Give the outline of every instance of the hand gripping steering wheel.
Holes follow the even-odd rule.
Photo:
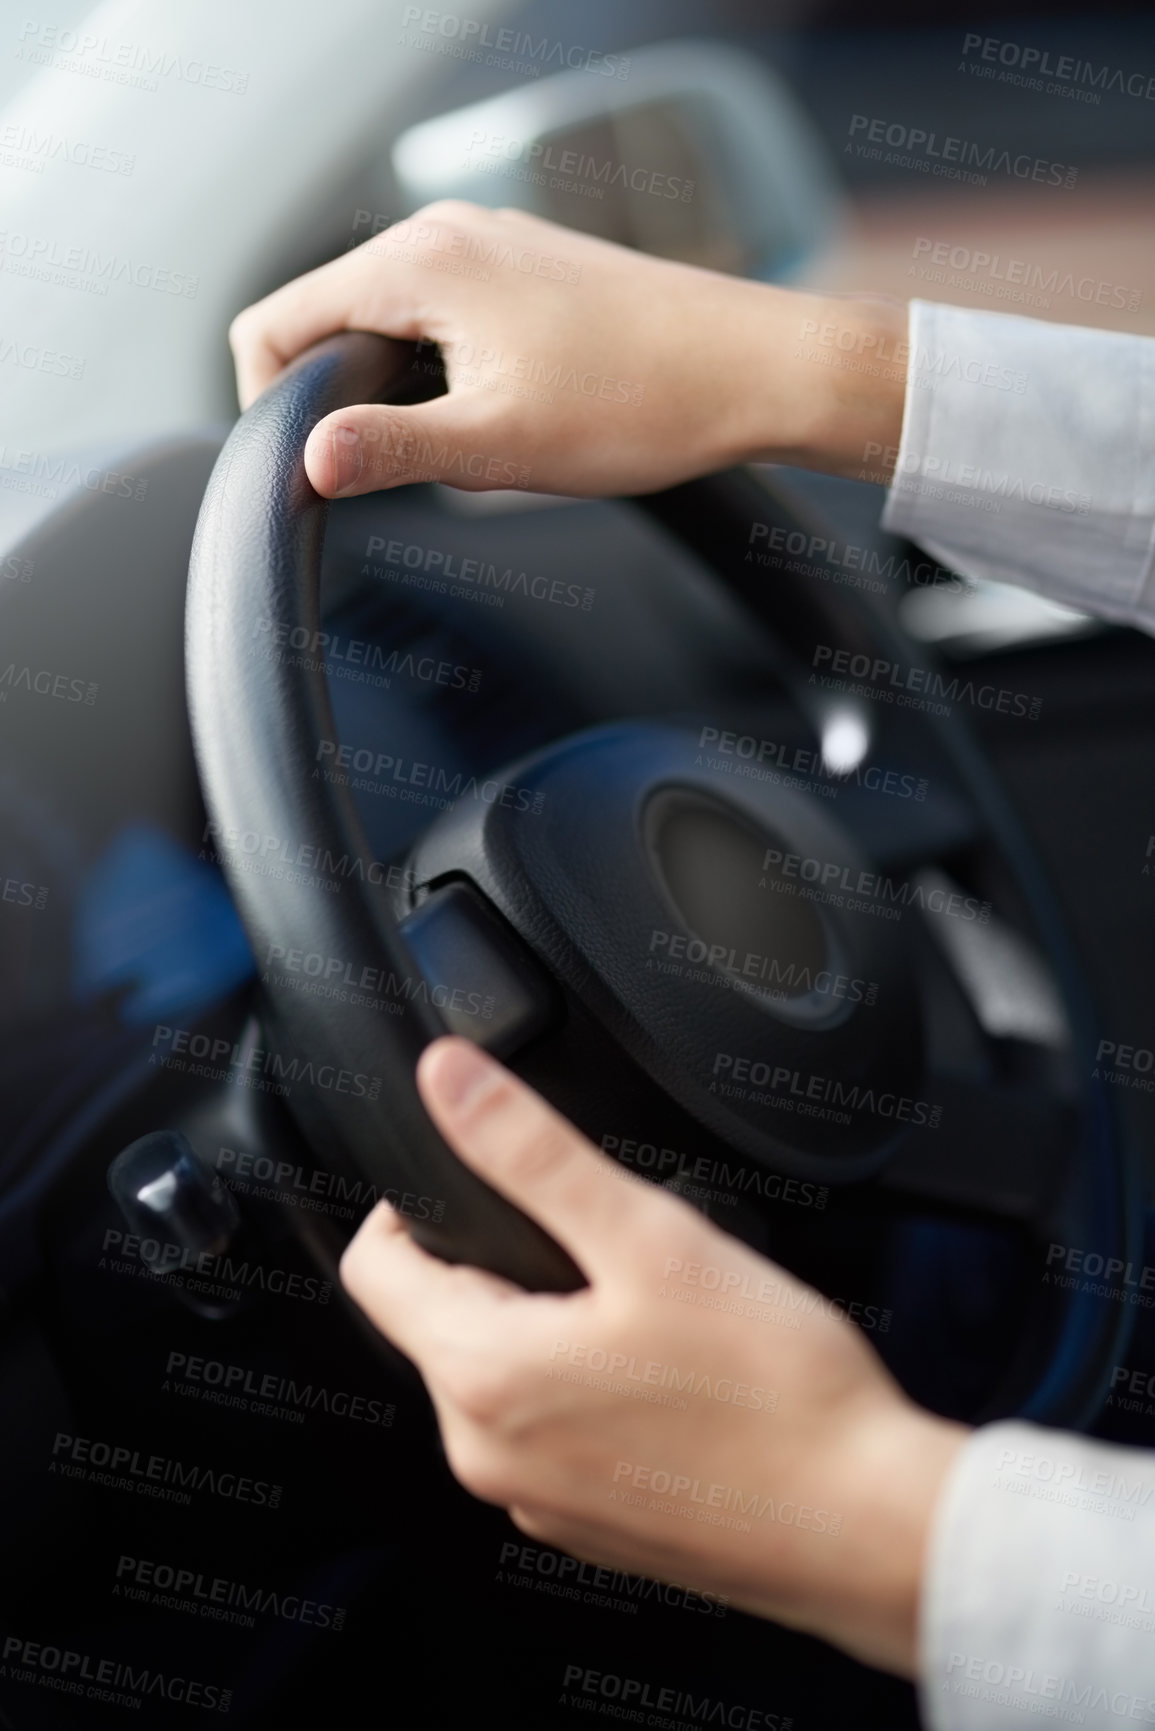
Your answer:
[[[190,567],[186,628],[188,696],[200,778],[229,883],[262,977],[262,1017],[269,1042],[310,1060],[313,1085],[294,1089],[289,1109],[314,1147],[381,1189],[393,1183],[437,1197],[439,1218],[408,1222],[418,1240],[444,1258],[477,1263],[533,1290],[572,1290],[582,1277],[560,1246],[459,1162],[426,1116],[413,1077],[420,1050],[446,1029],[467,1033],[512,1064],[591,1134],[609,1122],[642,1124],[655,1141],[862,1194],[915,1197],[951,1212],[1011,1220],[1034,1246],[1061,1238],[1125,1259],[1136,1252],[1139,1217],[1134,1171],[1091,1076],[1094,1031],[1085,988],[1048,889],[1001,791],[959,719],[919,718],[919,750],[935,762],[935,800],[886,802],[885,822],[843,824],[832,804],[771,774],[740,776],[702,751],[703,730],[686,722],[616,721],[557,741],[502,772],[533,797],[533,812],[459,800],[389,872],[374,860],[349,787],[312,774],[318,741],[337,736],[326,681],[319,575],[327,507],[304,475],[304,442],[317,419],[352,402],[411,399],[413,349],[363,332],[327,338],[297,359],[240,419],[220,454],[201,510]],[[884,616],[854,594],[789,570],[753,574],[743,557],[754,518],[792,522],[772,492],[745,472],[681,486],[639,502],[771,627],[767,668],[814,736],[825,702],[809,674],[817,642],[900,665],[912,649]],[[988,1409],[1070,1424],[1094,1413],[1129,1323],[1127,1310],[1042,1284],[1036,1270],[1021,1297],[1020,1344]],[[292,948],[318,958],[318,988],[331,976],[358,988],[329,994],[275,967]],[[878,726],[910,739],[911,717],[886,712]]]

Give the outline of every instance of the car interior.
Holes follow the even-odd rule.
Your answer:
[[[1152,1422],[1114,1397],[1117,1366],[1155,1371],[1150,1303],[1107,1303],[1061,1275],[1079,1244],[1121,1279],[1155,1261],[1148,1216],[1155,1152],[1150,989],[1155,643],[1011,587],[964,578],[879,526],[884,487],[756,464],[645,496],[597,501],[419,483],[323,506],[299,473],[304,434],[323,412],[357,400],[412,401],[443,388],[434,354],[360,333],[318,343],[238,422],[226,327],[240,307],[443,196],[524,209],[643,250],[769,281],[938,299],[1155,334],[1149,199],[1155,146],[1138,102],[1069,103],[969,75],[965,33],[1048,41],[1096,63],[1155,59],[1155,22],[1139,7],[939,9],[830,3],[470,1],[467,15],[383,1],[74,4],[34,24],[13,20],[0,95],[15,156],[40,131],[115,146],[119,168],[6,165],[3,267],[8,335],[64,363],[0,362],[0,1122],[4,1633],[84,1656],[98,1689],[0,1664],[0,1727],[180,1726],[194,1704],[248,1727],[342,1723],[369,1708],[400,1728],[572,1726],[574,1668],[675,1692],[678,1725],[917,1727],[910,1685],[696,1590],[583,1564],[527,1537],[453,1479],[421,1378],[343,1293],[336,1264],[367,1207],[388,1195],[427,1246],[550,1291],[580,1278],[556,1243],[465,1172],[430,1125],[412,1077],[420,1047],[448,1028],[501,1056],[637,1181],[665,1185],[848,1313],[913,1399],[972,1424],[1013,1415],[1141,1445]],[[855,116],[938,127],[1079,166],[1078,183],[956,186],[855,151]],[[1046,307],[993,299],[980,250],[1142,289],[1134,307],[1053,289]],[[941,242],[967,257],[939,283],[918,271]],[[613,1688],[598,1706],[625,1720],[633,1692]],[[792,1078],[832,1078],[800,1106]],[[182,1697],[139,1678],[196,1679]]]

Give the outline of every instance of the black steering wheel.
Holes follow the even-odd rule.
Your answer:
[[[717,753],[718,719],[613,722],[558,741],[501,772],[518,801],[461,802],[437,819],[404,860],[374,860],[348,778],[317,772],[317,742],[337,736],[326,681],[336,661],[388,670],[389,650],[334,638],[322,628],[319,574],[327,508],[306,479],[302,451],[317,419],[347,404],[413,395],[414,350],[382,337],[356,332],[327,339],[297,359],[238,422],[218,459],[202,506],[190,568],[186,624],[188,694],[197,762],[216,844],[258,967],[265,1043],[298,1067],[289,1109],[311,1144],[383,1190],[393,1185],[436,1199],[411,1230],[441,1257],[479,1264],[534,1290],[572,1290],[582,1277],[562,1248],[461,1164],[433,1127],[415,1089],[414,1064],[428,1040],[448,1030],[470,1034],[536,1084],[585,1129],[628,1121],[646,1127],[650,1143],[865,1195],[906,1194],[965,1218],[992,1215],[1021,1227],[1027,1241],[1016,1350],[985,1412],[1079,1424],[1095,1413],[1129,1325],[1129,1313],[1041,1280],[1043,1243],[1072,1241],[1125,1260],[1136,1253],[1140,1220],[1135,1173],[1092,1075],[1094,1012],[1050,893],[1000,789],[960,719],[878,705],[880,728],[918,730],[920,751],[935,763],[936,799],[894,801],[868,826],[847,822],[758,748]],[[773,577],[744,558],[754,519],[799,528],[779,494],[743,471],[676,488],[638,503],[704,560],[775,633],[768,672],[791,696],[809,738],[856,701],[821,684],[814,667],[908,664],[913,651],[886,616],[854,593],[794,572],[784,554]]]

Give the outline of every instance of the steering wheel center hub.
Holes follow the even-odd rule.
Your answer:
[[[652,863],[674,913],[688,935],[671,942],[689,966],[712,968],[721,979],[768,999],[786,1020],[816,1025],[836,1013],[838,999],[831,994],[829,974],[846,971],[837,936],[818,905],[798,895],[778,863],[790,854],[785,838],[755,831],[736,809],[686,788],[666,790],[652,798],[644,816],[644,833]]]
[[[467,878],[488,898],[571,997],[679,1104],[726,1142],[775,1167],[804,1176],[847,1176],[874,1169],[908,1127],[930,1121],[933,1103],[921,1100],[922,1037],[905,925],[880,904],[823,886],[877,880],[847,834],[808,796],[769,782],[736,781],[704,765],[692,731],[648,723],[619,723],[565,739],[505,772],[535,794],[533,815],[496,805],[447,812],[422,838],[411,861],[416,883],[428,890],[453,878]]]

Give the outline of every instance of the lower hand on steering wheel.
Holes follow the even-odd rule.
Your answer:
[[[458,1155],[556,1236],[590,1282],[576,1295],[529,1295],[492,1274],[444,1263],[417,1247],[388,1203],[369,1215],[343,1257],[341,1277],[374,1322],[421,1367],[455,1474],[474,1495],[507,1508],[521,1530],[591,1562],[686,1584],[791,1627],[822,1635],[873,1665],[914,1677],[921,1561],[937,1492],[968,1430],[920,1410],[905,1398],[864,1337],[810,1288],[707,1222],[683,1200],[627,1175],[510,1073],[464,1039],[444,1039],[427,1048],[417,1072],[426,1104]]]

